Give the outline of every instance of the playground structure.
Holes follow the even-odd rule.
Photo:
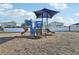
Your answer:
[[[46,30],[45,35],[49,33],[50,32],[52,32],[48,30],[48,18],[51,18],[56,14],[60,12],[56,11],[55,11],[44,8],[45,9],[37,10],[39,11],[34,11],[35,15],[38,17],[36,18],[41,18],[42,20],[41,21],[37,20],[33,23],[31,18],[31,20],[25,20],[25,22],[22,26],[22,27],[24,30],[25,31],[20,33],[23,35],[26,31],[27,33],[28,28],[30,28],[30,33],[32,37],[34,37],[39,36],[37,37],[42,36],[43,32],[42,33],[43,27],[43,23],[44,19],[42,18],[46,18],[46,25],[47,23],[45,30]],[[54,31],[53,33],[55,33]],[[34,25],[33,26],[33,24],[34,24]]]
[[[25,30],[22,32],[21,33],[22,37],[24,35],[26,35],[24,34],[28,31],[28,27],[25,23],[20,26]]]
[[[42,28],[42,21],[37,21],[34,23],[34,26],[33,26],[33,23],[32,20],[25,20],[25,25],[27,25],[28,28],[30,28],[30,33],[32,37],[35,37],[35,36],[41,36],[41,33],[42,33],[41,27]],[[27,29],[25,29],[25,31],[24,32],[27,31]],[[26,28],[26,27],[25,27]]]
[[[51,31],[48,31],[48,25],[49,21],[48,23],[48,18],[51,18],[58,13],[60,12],[58,11],[51,10],[44,8],[43,9],[35,11],[33,12],[36,14],[37,18],[41,18],[42,20],[42,26],[44,21],[45,20],[46,20],[46,26],[45,31],[46,29],[45,35],[46,35]],[[43,19],[44,18],[45,18],[47,19]],[[43,30],[43,25],[42,28]]]

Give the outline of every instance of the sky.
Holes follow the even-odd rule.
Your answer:
[[[15,21],[20,24],[25,22],[23,21],[26,19],[30,20],[28,19],[33,19],[33,21],[37,20],[36,17],[36,15],[32,12],[38,10],[45,8],[57,11],[59,11],[59,13],[55,15],[55,16],[50,19],[49,18],[49,22],[51,22],[55,21],[65,23],[63,24],[67,26],[75,23],[78,23],[79,21],[79,3],[8,3],[10,4],[4,3],[0,3],[0,23],[3,22]]]

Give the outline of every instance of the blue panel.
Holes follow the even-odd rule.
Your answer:
[[[37,28],[41,28],[42,26],[42,21],[36,21],[35,24],[36,29]]]
[[[32,23],[32,21],[30,20],[25,20],[26,25],[30,26]]]

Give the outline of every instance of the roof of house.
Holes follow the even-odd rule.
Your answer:
[[[12,23],[16,24],[16,22],[12,21],[10,22],[4,22],[0,23],[1,24],[12,24],[10,23],[14,24]]]
[[[72,24],[75,25],[79,25],[79,23],[74,23],[76,24]]]

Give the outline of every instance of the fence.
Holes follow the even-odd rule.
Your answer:
[[[23,28],[3,28],[4,32],[20,32],[24,31]]]
[[[71,26],[70,29],[70,31],[79,31],[79,27],[77,26]]]
[[[49,27],[49,30],[53,32],[62,32],[73,31],[79,31],[79,27],[74,26],[76,27],[70,26],[72,27],[67,27],[61,26],[63,27]]]
[[[73,26],[72,25],[69,30],[69,27],[65,27],[63,26],[61,27],[49,27],[49,30],[53,32],[61,32],[74,31],[79,31],[79,27]],[[23,28],[3,28],[4,32],[20,32],[24,31]],[[28,29],[28,31],[29,31],[29,30]]]

